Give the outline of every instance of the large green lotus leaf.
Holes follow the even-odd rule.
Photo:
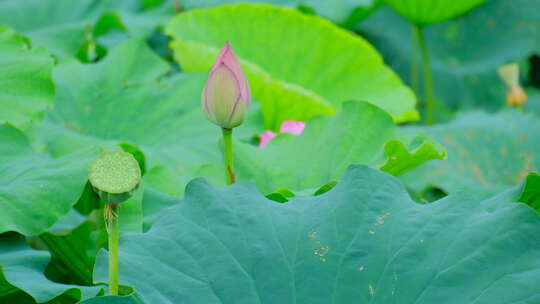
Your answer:
[[[408,141],[408,145],[405,145],[403,141],[396,139],[388,141],[384,147],[386,159],[385,163],[380,166],[380,170],[391,174],[395,176],[399,176],[417,167],[430,160],[436,159],[441,160],[446,159],[446,151],[437,143],[432,141],[423,135],[417,135]]]
[[[368,16],[381,6],[382,0],[330,0],[326,1],[312,0],[302,0],[301,5],[312,7],[316,13],[331,20],[345,28],[352,28],[360,21]]]
[[[29,295],[23,291],[19,290],[18,292],[0,298],[0,302],[3,303],[30,304],[34,304],[38,303]],[[68,292],[57,297],[51,300],[46,302],[42,302],[41,304],[72,304],[77,303],[77,300]]]
[[[528,99],[526,103],[522,108],[525,112],[535,113],[536,115],[540,116],[540,90],[530,87],[526,90],[526,94],[528,95]]]
[[[80,304],[144,304],[138,299],[134,296],[107,296],[103,297],[98,297],[90,299],[80,302]]]
[[[406,144],[396,138],[401,138],[390,116],[382,110],[371,104],[364,102],[346,102],[339,114],[332,116],[320,116],[309,121],[303,134],[299,136],[281,135],[274,139],[263,149],[247,144],[240,144],[235,147],[235,162],[239,180],[254,181],[264,194],[282,188],[298,190],[312,189],[339,178],[351,164],[367,164],[377,167],[383,167],[386,172],[398,175],[432,159],[443,159],[445,154],[426,138],[411,150],[422,149],[421,153],[409,154]],[[387,153],[383,156],[385,149]]]
[[[146,231],[151,227],[158,217],[160,212],[167,207],[180,203],[180,199],[178,197],[169,195],[151,188],[146,188],[144,193],[143,206],[143,230]]]
[[[419,25],[427,25],[441,22],[461,15],[488,0],[384,0],[384,2],[410,21]]]
[[[540,138],[537,133],[540,128],[540,120],[534,115],[520,113],[514,110],[508,110],[493,114],[474,112],[461,114],[456,120],[450,123],[421,128],[427,135],[441,143],[448,150],[448,159],[444,161],[433,161],[403,175],[404,182],[419,192],[431,186],[438,187],[447,192],[465,191],[475,195],[479,198],[484,198],[501,192],[519,183],[532,171],[540,170]]]
[[[323,1],[317,0],[262,0],[256,1],[234,0],[185,0],[181,2],[183,8],[188,9],[215,6],[227,3],[228,4],[243,2],[249,2],[266,3],[280,6],[291,7],[300,7],[298,6],[308,7],[312,9],[318,14],[346,27],[350,27],[356,25],[357,22],[365,17],[375,9],[380,0],[327,0]]]
[[[121,0],[4,0],[0,2],[0,19],[2,24],[6,24],[31,38],[34,44],[46,46],[52,53],[60,57],[74,56],[84,44],[95,40],[99,36],[112,29],[120,30],[133,37],[144,38],[148,37],[159,24],[164,23],[167,15],[171,16],[173,11],[167,12],[162,8],[142,12],[139,1]]]
[[[0,128],[0,210],[0,232],[11,231],[16,231],[26,235],[37,235],[52,225],[61,217],[68,213],[81,194],[87,179],[87,166],[94,151],[84,149],[79,152],[56,158],[46,153],[37,152],[33,150],[28,139],[25,134],[8,124],[2,124]]]
[[[85,299],[96,295],[103,287],[99,287],[70,285],[53,282],[47,278],[44,274],[45,269],[50,259],[50,253],[46,251],[40,251],[30,248],[22,237],[4,237],[0,239],[0,276],[3,275],[8,283],[15,288],[19,289],[30,295],[36,301],[40,303],[54,299],[62,295],[68,295],[73,298],[78,299]]]
[[[520,196],[519,201],[525,203],[535,210],[540,214],[540,192],[537,190],[540,189],[540,176],[536,173],[532,173],[527,176]]]
[[[172,45],[177,59],[185,71],[207,72],[210,68],[224,42],[229,40],[238,56],[248,77],[253,94],[260,103],[267,128],[278,129],[283,120],[306,120],[318,114],[332,114],[345,100],[367,100],[387,111],[398,122],[417,120],[414,95],[384,63],[379,55],[368,42],[318,17],[305,15],[293,9],[276,7],[265,4],[237,4],[190,11],[178,15],[167,27],[166,32],[175,39]]]
[[[85,40],[85,36],[86,27],[95,22],[104,9],[105,1],[85,0],[76,1],[64,0],[5,0],[0,2],[0,19],[3,23],[11,26],[22,33],[30,37],[35,44],[46,46],[52,53],[62,56],[74,55]]]
[[[185,202],[168,209],[147,233],[123,235],[120,247],[120,283],[133,286],[138,296],[144,303],[236,303],[325,303],[469,303],[488,304],[535,303],[540,300],[536,283],[540,277],[540,217],[526,205],[514,202],[519,194],[519,189],[500,197],[480,202],[466,195],[456,195],[428,205],[415,204],[398,180],[386,174],[364,166],[350,168],[335,188],[321,196],[293,198],[290,202],[282,204],[264,198],[253,184],[241,183],[218,191],[203,180],[192,181],[187,187]],[[95,282],[106,281],[106,253],[98,257],[95,273]]]
[[[25,123],[32,120],[37,120],[41,118],[46,108],[49,107],[54,96],[54,85],[52,81],[52,74],[53,60],[43,48],[31,48],[28,42],[11,30],[0,26],[0,109],[0,123],[7,121],[13,124],[20,126]]]
[[[16,287],[10,284],[5,278],[3,274],[4,273],[0,273],[0,299],[9,295],[13,295],[15,293],[19,291],[20,290]]]
[[[497,68],[507,63],[524,59],[534,52],[540,53],[540,15],[536,13],[540,8],[540,2],[535,0],[518,0],[514,1],[498,0],[491,0],[461,18],[425,28],[426,41],[430,52],[436,97],[452,108],[480,108],[494,110],[505,105],[506,89],[497,74]],[[373,14],[358,26],[383,55],[385,59],[407,82],[411,83],[411,63],[413,59],[411,25],[389,9],[382,8]],[[420,64],[420,58],[415,60]]]
[[[92,270],[94,260],[97,250],[92,252],[90,250],[91,241],[96,241],[92,238],[92,233],[95,229],[92,223],[87,222],[66,235],[43,234],[40,238],[46,246],[47,250],[52,254],[53,258],[48,269],[48,276],[57,281],[73,284],[87,285],[91,285]]]

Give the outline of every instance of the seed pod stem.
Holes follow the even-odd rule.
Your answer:
[[[108,234],[109,259],[108,263],[109,271],[109,295],[118,295],[119,285],[119,226],[118,215],[120,204],[112,204],[106,203],[104,210],[105,221]]]

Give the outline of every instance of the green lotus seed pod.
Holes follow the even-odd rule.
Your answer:
[[[89,180],[92,185],[94,190],[105,203],[116,204],[121,203],[130,198],[139,185],[141,178],[141,171],[137,161],[131,154],[123,151],[105,151],[96,157],[89,167]]]

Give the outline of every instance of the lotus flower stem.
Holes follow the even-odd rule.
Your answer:
[[[236,178],[234,171],[233,162],[232,139],[232,129],[222,128],[223,133],[224,149],[224,156],[225,172],[227,185],[235,184]]]
[[[429,125],[433,124],[434,120],[434,93],[433,89],[430,62],[429,54],[427,46],[425,40],[423,29],[417,25],[414,26],[418,40],[418,45],[421,53],[423,69],[424,89],[426,103],[425,111],[426,109],[426,124]]]
[[[108,235],[109,259],[108,263],[109,271],[109,295],[118,295],[119,285],[119,228],[118,213],[119,205],[115,205],[106,203],[104,209]]]

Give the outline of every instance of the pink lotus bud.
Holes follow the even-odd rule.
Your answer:
[[[295,135],[300,135],[303,131],[305,127],[305,123],[301,121],[283,121],[281,126],[280,129],[280,133],[287,133]]]
[[[297,121],[283,121],[279,133],[286,133],[296,135],[301,135],[305,127],[305,122]],[[272,139],[279,135],[269,130],[262,132],[259,138],[259,147],[263,147],[267,145]]]
[[[207,81],[204,87],[201,100],[203,111],[209,120],[217,125],[228,129],[233,128],[242,124],[250,102],[250,94],[248,82],[241,68],[240,64],[229,43],[227,42],[219,53],[218,57],[211,70]]]

